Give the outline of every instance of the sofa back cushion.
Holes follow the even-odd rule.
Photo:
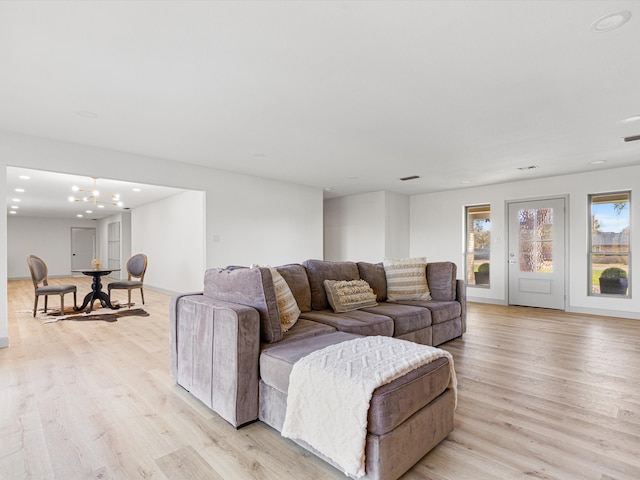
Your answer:
[[[455,263],[451,262],[436,262],[427,264],[427,279],[432,299],[438,301],[451,301],[456,300],[456,283],[457,267]]]
[[[360,279],[357,265],[355,262],[333,262],[318,260],[308,260],[302,263],[306,269],[310,287],[311,295],[311,306],[312,310],[323,310],[331,308],[325,291],[324,280],[356,280]]]
[[[305,268],[300,264],[290,264],[276,267],[278,271],[287,283],[296,301],[301,312],[306,312],[311,311],[311,293],[308,276]]]
[[[240,268],[228,269],[212,268],[205,272],[204,295],[215,299],[253,307],[259,312],[261,327],[261,341],[268,343],[279,342],[282,338],[280,319],[272,276],[268,268]]]
[[[385,271],[382,263],[375,264],[364,262],[358,262],[357,264],[360,278],[368,283],[376,295],[377,302],[385,302],[387,299],[387,285]]]

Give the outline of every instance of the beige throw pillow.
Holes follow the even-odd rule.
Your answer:
[[[416,257],[418,258],[396,259],[385,259],[383,263],[387,284],[387,301],[394,302],[404,300],[431,300],[431,296],[429,290],[426,278],[426,257]]]
[[[269,268],[272,276],[280,318],[281,329],[283,333],[289,330],[297,321],[301,313],[296,301],[286,281],[278,271],[274,268]]]
[[[328,300],[335,313],[339,313],[351,311],[366,307],[372,307],[377,305],[376,296],[370,286],[366,281],[362,280],[338,281],[334,280],[325,280],[324,285]]]

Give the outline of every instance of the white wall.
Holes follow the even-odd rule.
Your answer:
[[[145,285],[171,291],[202,291],[202,280],[204,273],[205,257],[204,244],[204,204],[205,200],[203,192],[189,191],[132,210],[131,254],[144,253],[148,258],[148,265],[145,277]]]
[[[380,262],[385,256],[385,197],[383,191],[324,200],[324,259],[330,261],[342,261],[349,260],[353,261]]]
[[[459,279],[463,277],[464,267],[463,258],[464,206],[478,204],[490,204],[492,224],[491,241],[491,285],[489,289],[468,286],[467,293],[470,300],[507,304],[507,241],[505,203],[516,200],[568,195],[569,240],[568,257],[569,270],[567,291],[569,311],[640,318],[640,259],[640,234],[634,227],[640,225],[640,167],[636,166],[534,180],[413,196],[410,201],[411,235],[411,256],[426,255],[429,261],[449,260],[457,262]],[[632,257],[631,274],[631,299],[587,296],[588,263],[587,250],[590,229],[587,208],[587,194],[632,189],[631,219],[632,229],[631,245]]]
[[[409,252],[410,242],[409,238],[410,226],[410,200],[409,196],[397,194],[389,192],[385,192],[385,252],[384,257],[389,258],[405,258],[409,256]]]
[[[324,200],[324,240],[325,244],[324,259],[331,261],[363,261],[375,263],[382,261],[386,257],[407,257],[409,250],[409,196],[380,191],[376,192]]]
[[[26,261],[26,255],[33,254],[43,259],[47,265],[50,277],[71,275],[71,227],[90,228],[97,228],[97,222],[90,220],[10,216],[7,220],[7,275],[8,279],[31,278]]]
[[[276,265],[284,263],[301,261],[308,258],[321,258],[323,253],[323,214],[322,189],[302,186],[227,172],[155,158],[36,137],[0,132],[0,194],[6,197],[6,165],[45,170],[203,191],[206,197],[205,214],[205,267],[218,265],[260,263]],[[8,342],[6,286],[0,290],[0,348]],[[0,241],[0,278],[7,279],[7,243]],[[1,216],[0,231],[6,232],[6,216]]]

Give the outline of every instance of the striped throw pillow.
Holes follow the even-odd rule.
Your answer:
[[[301,313],[296,301],[286,281],[278,271],[274,268],[269,268],[272,276],[276,297],[280,318],[281,330],[283,333],[289,330],[297,321]]]
[[[392,302],[404,300],[431,300],[431,297],[426,278],[426,257],[416,257],[418,258],[396,259],[385,259],[383,263],[387,284],[387,301]]]

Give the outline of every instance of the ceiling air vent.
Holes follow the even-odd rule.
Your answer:
[[[633,136],[625,137],[623,138],[625,142],[628,142],[640,140],[640,135],[637,135]]]
[[[409,176],[400,178],[401,181],[406,181],[418,179],[421,177],[417,175],[411,175],[413,176]]]

